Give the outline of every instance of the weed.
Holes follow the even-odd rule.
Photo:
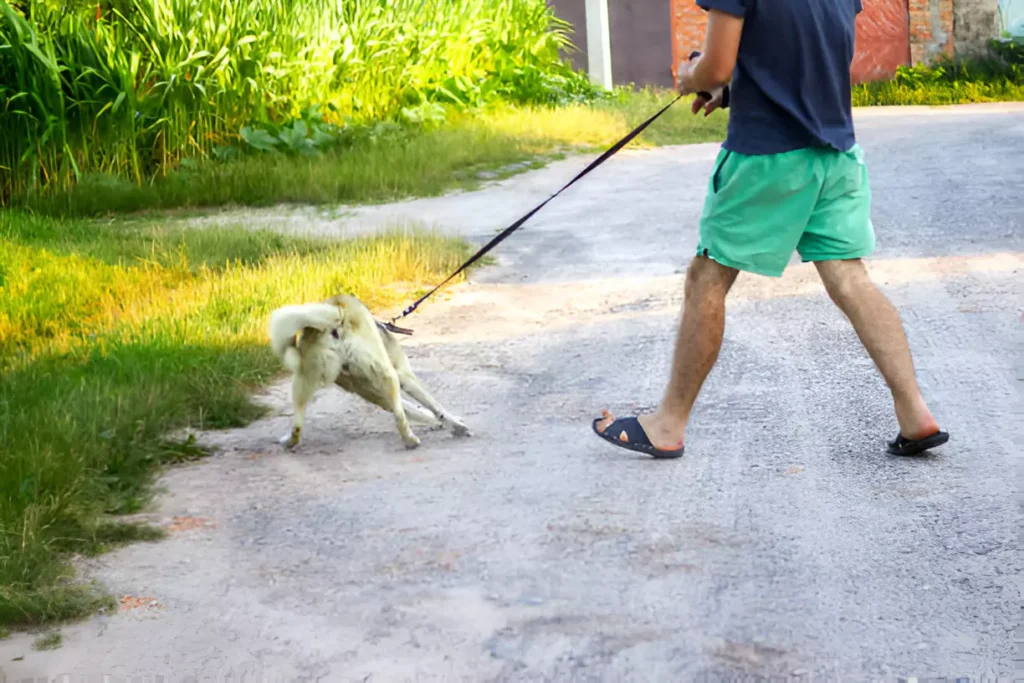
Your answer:
[[[49,651],[59,649],[63,643],[63,637],[61,633],[57,631],[53,631],[37,638],[33,643],[32,648],[37,651]]]

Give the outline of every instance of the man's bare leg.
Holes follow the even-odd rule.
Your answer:
[[[935,434],[939,429],[919,390],[911,354],[900,317],[892,304],[871,280],[862,261],[858,259],[815,262],[816,267],[830,297],[851,322],[861,341],[883,376],[892,393],[901,435],[907,439],[916,440]]]
[[[662,402],[655,413],[639,416],[639,420],[652,445],[659,449],[668,450],[682,447],[688,418],[703,383],[717,359],[723,338],[725,318],[725,299],[738,274],[737,270],[726,267],[706,257],[698,256],[690,263],[685,284],[683,312],[675,347],[671,377]]]

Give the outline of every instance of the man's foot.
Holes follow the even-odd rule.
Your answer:
[[[664,447],[650,439],[642,421],[651,416],[631,417],[616,419],[608,410],[602,412],[603,417],[595,420],[592,425],[595,433],[603,439],[615,445],[632,451],[645,453],[657,459],[673,459],[683,456],[684,450],[681,440],[676,446]]]
[[[908,456],[917,455],[946,443],[949,439],[949,434],[942,431],[937,431],[928,436],[916,439],[910,439],[900,434],[892,441],[888,445],[888,452],[893,455]]]
[[[919,394],[908,400],[898,400],[894,398],[894,406],[901,435],[910,440],[919,440],[930,436],[940,431],[937,422],[931,413],[922,396]]]

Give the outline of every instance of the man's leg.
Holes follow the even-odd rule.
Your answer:
[[[640,416],[639,420],[653,445],[660,448],[678,448],[682,446],[689,416],[703,383],[717,360],[723,339],[725,322],[725,299],[738,274],[737,270],[722,265],[704,256],[697,256],[689,265],[685,286],[683,311],[676,342],[670,379],[660,406],[654,414]]]
[[[818,150],[805,149],[773,155],[745,155],[722,149],[712,171],[700,223],[697,253],[687,272],[683,310],[674,355],[672,373],[663,400],[654,414],[616,418],[607,411],[592,427],[605,441],[658,458],[680,458],[688,418],[704,381],[716,361],[723,338],[726,296],[740,271],[771,277],[782,275],[818,200],[823,173]]]
[[[722,265],[704,256],[696,256],[689,266],[685,284],[683,311],[675,348],[671,376],[663,399],[656,413],[638,416],[639,421],[652,445],[659,449],[668,450],[682,448],[687,421],[702,384],[717,360],[724,333],[725,313],[725,299],[738,274],[737,270]]]
[[[861,259],[816,261],[815,265],[830,297],[851,322],[861,341],[879,369],[892,393],[901,436],[915,441],[940,431],[919,390],[911,354],[901,321],[895,308],[871,280]]]

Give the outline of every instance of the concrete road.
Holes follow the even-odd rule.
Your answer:
[[[173,525],[169,541],[130,547],[85,565],[83,571],[125,598],[123,611],[64,628],[64,646],[50,653],[31,652],[32,635],[17,635],[0,644],[0,665],[10,681],[33,676],[161,676],[167,680],[476,681],[651,681],[730,680],[748,674],[828,681],[940,676],[985,680],[1012,679],[1020,611],[1017,489],[1022,431],[1020,411],[1024,177],[1024,107],[858,113],[859,132],[873,179],[878,250],[870,268],[903,314],[924,390],[952,442],[927,458],[903,459],[886,456],[883,443],[897,431],[886,389],[844,318],[828,302],[810,267],[795,263],[780,281],[742,275],[731,298],[723,353],[697,405],[683,460],[658,463],[608,446],[590,434],[590,421],[606,406],[622,413],[655,405],[664,384],[680,299],[680,276],[695,246],[697,217],[716,145],[624,153],[557,201],[499,250],[500,263],[417,314],[407,352],[430,388],[475,430],[469,441],[422,431],[423,447],[406,453],[388,416],[338,392],[323,393],[309,412],[307,442],[286,454],[273,441],[289,424],[282,413],[247,429],[208,436],[223,448],[217,457],[167,473],[154,522]],[[358,210],[324,229],[357,231],[405,216],[427,220],[483,240],[576,172],[578,158],[471,194]],[[278,385],[267,399],[285,408],[287,391]]]

